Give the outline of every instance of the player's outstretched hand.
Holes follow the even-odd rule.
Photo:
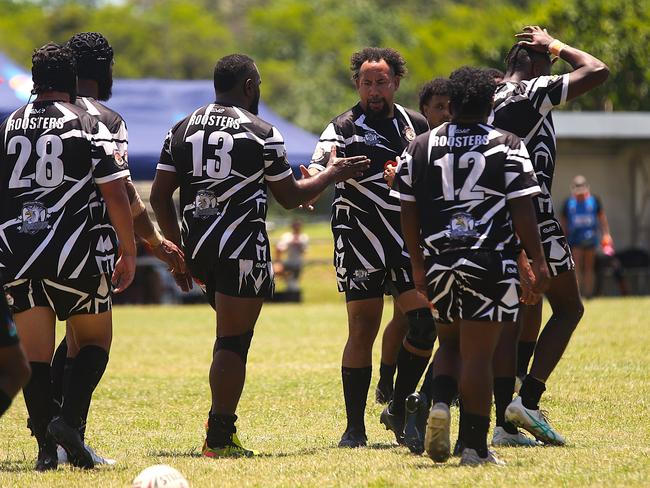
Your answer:
[[[327,167],[329,169],[334,173],[335,181],[340,182],[354,177],[358,177],[362,175],[364,171],[368,169],[370,165],[370,160],[365,156],[354,156],[346,158],[338,158],[336,155],[336,148],[333,144],[331,151]]]
[[[132,255],[126,255],[122,254],[117,261],[111,280],[114,286],[115,286],[114,293],[120,293],[126,289],[132,282],[135,276],[136,264],[136,257]]]
[[[152,248],[152,253],[160,260],[167,264],[172,274],[178,273],[183,274],[186,272],[186,268],[183,251],[171,241],[162,238],[160,245]]]
[[[520,302],[526,305],[535,305],[541,300],[542,294],[533,292],[533,286],[535,282],[535,276],[529,262],[525,251],[521,251],[518,257],[518,269],[521,287],[521,293]]]
[[[309,210],[307,211],[314,212],[314,204],[318,198],[315,198],[298,206],[299,208]],[[303,179],[310,178],[312,174],[306,166],[301,164],[299,168]]]
[[[538,26],[527,26],[523,28],[522,32],[516,34],[515,37],[519,40],[519,44],[522,45],[528,46],[537,51],[544,53],[548,52],[548,48],[550,44],[554,39],[553,37],[549,35],[547,31]]]

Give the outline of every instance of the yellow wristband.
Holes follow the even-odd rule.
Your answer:
[[[159,232],[158,230],[154,228],[154,233],[148,237],[146,239],[147,243],[153,248],[160,246],[164,238]]]
[[[566,44],[561,41],[557,39],[555,39],[549,44],[548,49],[549,53],[553,54],[553,55],[558,57],[560,56],[560,52],[566,47]]]

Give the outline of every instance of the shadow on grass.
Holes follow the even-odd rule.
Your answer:
[[[12,472],[16,473],[29,472],[34,472],[33,462],[5,460],[0,462],[0,472]]]
[[[258,458],[282,458],[306,456],[314,455],[328,449],[326,446],[321,448],[308,448],[298,449],[294,451],[282,452],[261,452],[253,457]],[[202,458],[202,453],[197,449],[194,448],[189,450],[165,450],[151,451],[147,453],[147,456],[156,458],[160,457],[181,458]]]

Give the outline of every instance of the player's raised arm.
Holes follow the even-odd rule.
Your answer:
[[[604,62],[590,54],[568,45],[552,37],[546,30],[536,26],[526,26],[521,33],[515,34],[522,44],[528,46],[540,52],[549,53],[558,57],[569,63],[574,70],[569,75],[568,90],[566,100],[571,100],[591,90],[605,82],[609,75],[609,68]]]
[[[329,161],[325,169],[310,177],[299,180],[295,180],[292,175],[279,181],[267,181],[274,196],[283,207],[288,209],[295,208],[301,204],[311,201],[316,197],[328,186],[333,183],[360,176],[370,166],[370,160],[365,156],[357,156],[346,158],[336,158],[336,147],[332,146]]]

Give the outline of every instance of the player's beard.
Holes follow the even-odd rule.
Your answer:
[[[381,99],[368,100],[367,104],[366,115],[369,119],[382,119],[387,118],[390,112],[390,108],[388,102],[383,98],[379,98]],[[371,108],[371,102],[382,102],[381,108],[379,110]]]

